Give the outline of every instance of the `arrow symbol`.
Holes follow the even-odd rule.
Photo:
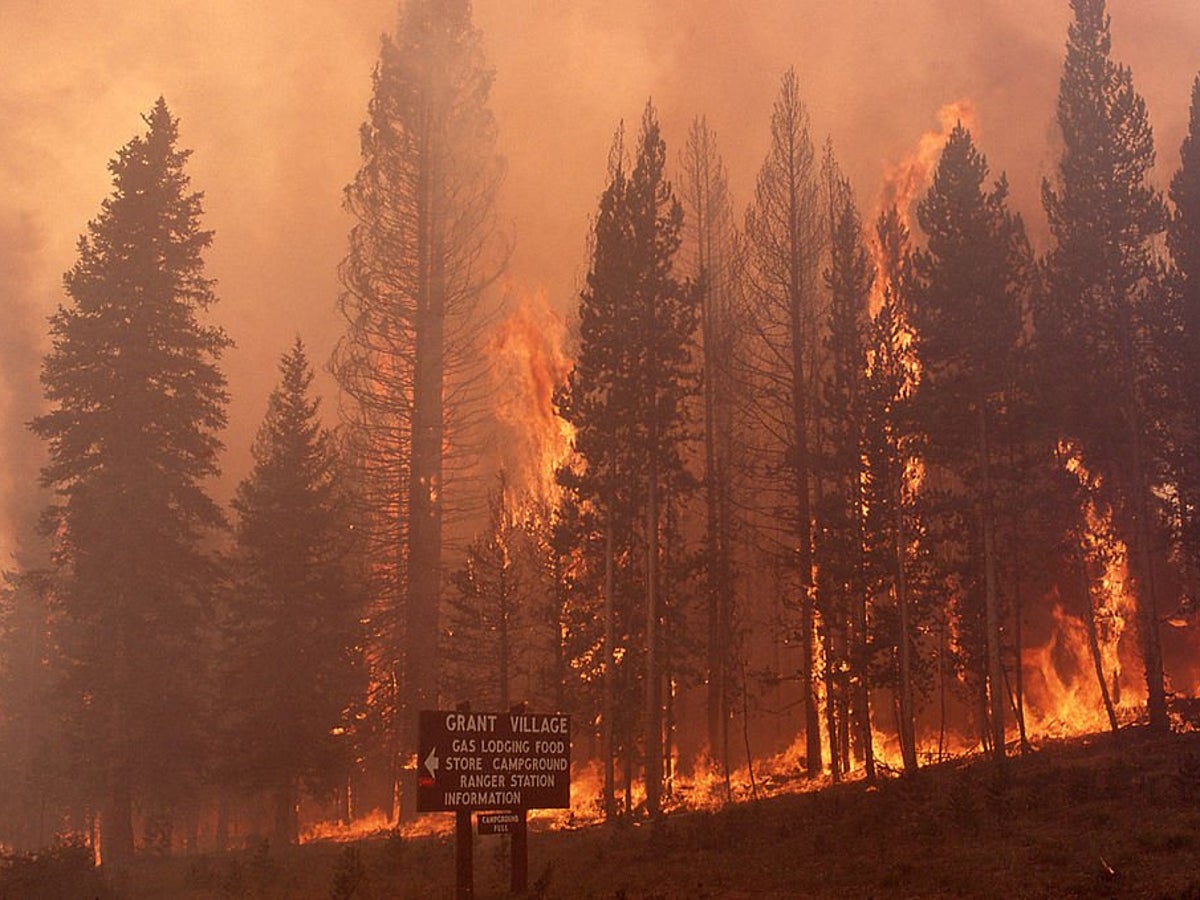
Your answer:
[[[436,778],[436,772],[440,764],[437,755],[436,747],[434,747],[424,762],[424,766],[428,771],[431,778]]]

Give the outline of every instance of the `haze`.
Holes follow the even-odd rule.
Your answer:
[[[22,429],[41,401],[36,368],[45,349],[46,318],[61,299],[60,277],[75,261],[75,241],[110,189],[106,162],[143,127],[140,117],[161,94],[181,121],[181,146],[192,149],[192,185],[206,194],[205,225],[217,233],[207,264],[221,299],[212,316],[238,343],[225,361],[232,397],[222,498],[247,471],[250,441],[276,377],[276,360],[298,332],[321,364],[342,330],[334,305],[348,224],[340,194],[358,166],[357,129],[364,116],[380,34],[394,25],[395,0],[358,0],[354,3],[198,0],[135,4],[117,0],[47,4],[34,0],[8,0],[0,64],[0,289],[4,312],[0,340],[0,565],[9,565],[15,534],[33,512],[26,488],[36,477],[41,448]],[[917,2],[784,0],[743,4],[725,0],[525,0],[475,0],[474,15],[497,75],[492,100],[508,165],[501,216],[517,242],[507,288],[514,296],[543,289],[553,305],[569,312],[584,268],[588,223],[603,183],[608,146],[619,120],[636,121],[648,95],[659,108],[673,158],[693,117],[704,114],[717,131],[739,209],[746,205],[767,143],[769,111],[784,69],[796,66],[818,141],[829,135],[869,217],[888,167],[902,161],[938,123],[939,108],[963,100],[974,108],[976,136],[996,175],[1005,170],[1036,242],[1044,232],[1038,192],[1056,157],[1053,115],[1069,11],[1065,0],[921,0]],[[1192,78],[1200,68],[1200,5],[1193,0],[1111,0],[1115,58],[1130,65],[1155,123],[1161,185],[1177,165]],[[323,380],[326,410],[335,406],[331,382]]]

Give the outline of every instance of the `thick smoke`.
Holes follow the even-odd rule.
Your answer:
[[[35,552],[34,525],[47,496],[37,486],[42,454],[40,443],[25,426],[40,410],[39,365],[46,322],[36,295],[34,271],[42,246],[30,216],[0,216],[0,302],[4,311],[4,326],[0,331],[0,571],[31,562],[29,555]]]
[[[884,172],[913,153],[923,134],[940,129],[939,110],[951,102],[969,101],[976,114],[977,137],[996,174],[1008,172],[1014,202],[1044,245],[1039,184],[1056,160],[1054,108],[1070,11],[1066,0],[923,0],[913,3],[770,0],[748,4],[724,0],[580,0],[576,2],[474,0],[474,12],[497,76],[492,96],[509,173],[501,203],[517,242],[511,276],[516,293],[544,290],[553,307],[570,310],[584,270],[587,229],[603,184],[609,144],[619,119],[634,127],[649,96],[657,105],[673,159],[694,116],[705,115],[717,132],[738,209],[748,204],[769,137],[768,118],[784,70],[795,66],[819,146],[829,135],[869,220],[881,195]],[[75,241],[109,189],[105,162],[143,126],[139,118],[161,93],[181,121],[181,145],[195,150],[189,169],[195,187],[206,192],[206,225],[217,232],[209,263],[221,300],[213,314],[238,343],[225,362],[233,398],[224,491],[247,472],[250,442],[275,379],[274,362],[299,331],[319,364],[343,327],[334,310],[337,263],[344,253],[349,220],[341,211],[341,192],[358,165],[357,130],[365,111],[380,34],[394,25],[395,0],[342,3],[220,0],[143,4],[103,0],[62,9],[31,0],[15,0],[4,7],[8,51],[0,59],[0,113],[6,136],[0,151],[0,216],[31,209],[43,227],[44,241],[31,253],[38,321],[51,311],[61,275],[73,262]],[[1154,116],[1163,185],[1177,162],[1192,77],[1200,67],[1200,5],[1193,0],[1111,0],[1115,57],[1129,64]]]

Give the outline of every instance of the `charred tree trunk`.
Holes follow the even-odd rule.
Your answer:
[[[274,823],[273,835],[275,842],[278,846],[283,847],[298,843],[299,830],[298,825],[298,813],[296,791],[294,784],[290,780],[278,787],[275,794]]]
[[[987,634],[988,677],[990,708],[989,720],[993,759],[999,766],[1005,761],[1005,722],[1004,718],[1005,694],[1002,658],[1000,616],[994,529],[993,505],[986,398],[981,398],[978,403],[980,463],[982,481],[981,520],[983,543],[985,586],[985,614]]]
[[[662,726],[658,646],[658,630],[659,606],[657,589],[659,548],[658,474],[657,455],[652,452],[650,463],[647,509],[647,525],[646,546],[647,556],[645,712],[645,781],[647,810],[651,816],[657,816],[660,810],[662,779]],[[656,429],[651,424],[651,448],[655,446]]]
[[[616,629],[615,625],[614,524],[610,501],[605,537],[604,612],[605,646],[602,711],[604,767],[604,806],[606,822],[614,822],[616,818],[615,743],[615,696],[616,660],[615,649]]]
[[[1081,560],[1080,567],[1081,580],[1086,609],[1084,616],[1089,648],[1104,707],[1112,731],[1115,735],[1119,730],[1119,724],[1106,679],[1097,633],[1091,579],[1087,572],[1086,562]]]
[[[1130,547],[1129,559],[1137,588],[1139,633],[1142,648],[1145,678],[1147,686],[1147,705],[1150,730],[1164,734],[1170,729],[1167,707],[1156,589],[1151,548],[1151,514],[1147,497],[1149,489],[1145,483],[1142,441],[1139,417],[1135,414],[1131,428],[1132,464],[1135,475],[1133,537],[1134,547]]]
[[[915,709],[912,654],[912,618],[909,602],[906,574],[906,561],[907,551],[904,525],[902,476],[898,476],[896,492],[895,557],[896,561],[895,588],[900,622],[899,651],[899,737],[903,762],[906,773],[914,773],[918,767],[915,736]]]

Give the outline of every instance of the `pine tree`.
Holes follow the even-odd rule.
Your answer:
[[[864,521],[868,589],[875,598],[871,635],[872,657],[882,657],[880,669],[873,681],[892,690],[904,769],[910,773],[918,767],[915,726],[917,685],[920,667],[918,634],[923,617],[917,601],[924,578],[924,553],[919,539],[923,530],[916,507],[916,474],[920,464],[921,440],[911,427],[909,405],[918,378],[908,319],[912,275],[909,233],[894,205],[881,214],[875,228],[880,255],[876,277],[882,286],[880,307],[872,319],[867,338],[868,365],[863,416],[864,501],[867,512]]]
[[[850,184],[837,168],[830,148],[824,165],[825,201],[829,233],[829,263],[824,278],[829,295],[825,342],[828,364],[819,392],[822,441],[818,470],[823,487],[817,509],[816,553],[819,562],[817,588],[822,617],[844,634],[841,659],[826,659],[828,705],[839,706],[843,721],[830,721],[831,765],[836,773],[849,760],[833,738],[853,718],[854,738],[869,782],[875,778],[870,711],[870,674],[867,627],[869,599],[866,558],[863,483],[864,418],[867,388],[867,340],[870,321],[869,302],[875,275]]]
[[[620,133],[610,158],[609,184],[602,196],[595,228],[592,264],[581,299],[580,352],[561,401],[561,415],[576,427],[576,449],[587,468],[581,476],[567,479],[579,498],[594,503],[605,544],[605,677],[606,811],[613,816],[613,769],[617,642],[622,643],[622,667],[629,673],[628,651],[633,645],[647,648],[639,661],[646,708],[643,736],[648,809],[657,814],[662,783],[662,734],[659,624],[664,614],[661,546],[669,501],[687,481],[679,445],[686,432],[687,399],[697,388],[691,347],[698,324],[697,294],[673,275],[673,261],[680,244],[682,210],[665,175],[665,147],[653,105],[646,104],[632,171],[628,171]],[[644,605],[636,606],[631,582],[642,585]]]
[[[360,526],[367,537],[378,646],[373,654],[376,684],[399,684],[399,694],[375,704],[390,743],[381,754],[391,762],[415,752],[417,711],[437,707],[440,669],[438,653],[447,517],[462,513],[467,503],[463,475],[470,461],[465,430],[482,382],[477,378],[481,298],[503,267],[503,251],[497,244],[493,204],[503,168],[495,152],[496,126],[487,104],[493,76],[483,57],[481,33],[472,25],[470,0],[409,0],[401,5],[395,37],[384,37],[366,123],[361,130],[362,166],[346,193],[346,206],[356,220],[341,274],[347,332],[336,350],[333,368],[346,400],[343,410],[362,503]],[[412,800],[413,790],[401,791],[397,780],[394,792]]]
[[[771,116],[771,146],[759,172],[754,201],[746,216],[747,279],[756,334],[746,355],[756,416],[761,425],[761,495],[770,497],[771,509],[763,511],[777,551],[786,557],[786,603],[798,616],[796,631],[801,656],[797,675],[804,707],[807,773],[815,777],[823,770],[816,671],[817,658],[814,592],[813,517],[813,398],[816,392],[814,363],[818,347],[818,280],[822,247],[818,195],[818,167],[809,131],[809,119],[794,69],[785,74]]]
[[[33,430],[49,442],[49,461],[42,475],[61,500],[52,510],[63,613],[60,641],[68,660],[64,687],[74,700],[81,750],[78,772],[101,811],[105,862],[122,865],[133,855],[133,804],[168,804],[185,794],[203,756],[197,692],[206,668],[200,652],[215,569],[201,548],[204,537],[223,524],[222,512],[204,491],[204,481],[217,473],[218,431],[225,424],[226,383],[216,363],[229,342],[221,330],[201,324],[199,316],[215,302],[211,281],[203,274],[203,254],[213,235],[200,227],[201,195],[190,191],[184,167],[190,152],[177,148],[178,124],[161,98],[145,118],[147,131],[124,146],[110,164],[114,190],[78,244],[78,261],[63,279],[70,302],[51,318],[53,346],[45,360],[42,379],[52,410],[32,422]]]
[[[1174,207],[1166,235],[1173,265],[1173,305],[1179,334],[1173,346],[1173,381],[1178,408],[1173,430],[1174,456],[1174,476],[1178,486],[1178,532],[1176,536],[1185,573],[1185,589],[1195,598],[1200,576],[1200,367],[1195,364],[1200,357],[1200,76],[1193,82],[1188,133],[1181,147],[1181,165],[1172,178],[1169,195]]]
[[[704,442],[703,498],[705,521],[705,547],[703,555],[706,627],[707,752],[722,767],[728,787],[731,760],[729,727],[734,694],[736,569],[734,560],[736,451],[735,415],[739,397],[735,371],[738,344],[744,325],[737,320],[740,277],[739,243],[725,169],[717,147],[716,136],[703,117],[693,122],[681,160],[683,175],[682,199],[685,215],[684,253],[687,274],[700,291]]]
[[[1000,566],[997,534],[1004,494],[1000,490],[1000,472],[1006,458],[1008,420],[1015,401],[1012,389],[1021,324],[1021,300],[1029,267],[1029,253],[1020,221],[1005,210],[1007,186],[1003,176],[989,192],[984,190],[989,166],[960,122],[945,143],[930,189],[916,210],[928,240],[927,249],[914,254],[916,283],[910,311],[922,376],[912,404],[915,424],[925,432],[924,453],[933,509],[926,520],[932,530],[939,522],[938,539],[964,603],[982,610],[983,644],[978,656],[979,686],[988,699],[989,742],[995,759],[1004,760],[1006,688],[1002,660]]]
[[[1077,447],[1086,470],[1102,478],[1104,500],[1113,510],[1118,531],[1128,548],[1133,591],[1136,595],[1151,728],[1168,728],[1154,570],[1159,509],[1155,491],[1156,446],[1153,393],[1164,354],[1152,240],[1164,230],[1167,215],[1161,197],[1147,181],[1155,158],[1151,128],[1144,100],[1134,91],[1131,70],[1110,60],[1111,37],[1104,0],[1072,0],[1073,13],[1058,103],[1058,121],[1064,140],[1055,180],[1043,184],[1043,198],[1055,244],[1046,261],[1048,285],[1036,322],[1043,348],[1044,380],[1058,386],[1055,402],[1065,438]]]
[[[365,689],[362,664],[361,589],[351,580],[348,563],[353,551],[345,494],[338,477],[339,462],[332,434],[319,424],[319,399],[312,396],[313,373],[300,339],[280,360],[280,381],[269,397],[266,415],[253,445],[254,469],[239,486],[233,505],[238,514],[235,588],[226,615],[224,699],[231,733],[225,758],[236,775],[236,788],[268,792],[275,800],[275,840],[294,843],[298,838],[297,805],[302,791],[318,797],[344,783],[353,759],[348,712],[360,706]]]

